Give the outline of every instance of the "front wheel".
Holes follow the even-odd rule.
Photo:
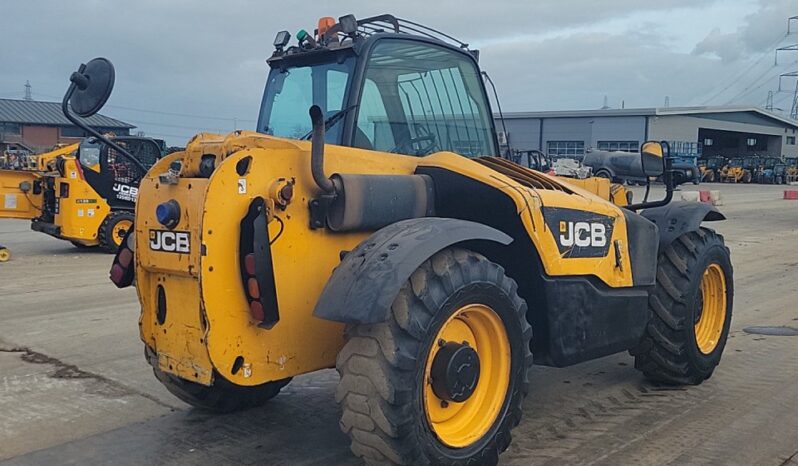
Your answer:
[[[633,351],[636,367],[652,380],[672,384],[698,384],[709,378],[718,364],[725,346],[732,316],[733,288],[733,272],[728,249],[725,245],[722,237],[710,229],[702,228],[697,231],[683,234],[660,255],[659,260],[656,286],[649,298],[650,319],[646,331],[637,348]]]
[[[128,231],[133,228],[134,216],[132,212],[111,212],[105,219],[100,227],[98,236],[100,247],[108,253],[116,253],[118,249],[125,237]]]
[[[422,465],[496,464],[500,453],[509,446],[511,430],[520,422],[523,399],[528,391],[527,368],[532,363],[529,347],[532,331],[526,319],[527,304],[518,296],[516,283],[505,275],[502,268],[479,254],[463,249],[447,249],[433,256],[414,272],[393,303],[389,320],[379,324],[351,326],[346,333],[347,342],[337,358],[337,369],[342,377],[335,398],[342,407],[341,428],[351,439],[351,450],[368,464]]]

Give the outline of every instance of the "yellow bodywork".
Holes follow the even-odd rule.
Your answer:
[[[78,167],[79,162],[74,155],[80,144],[71,144],[49,152],[30,157],[36,162],[37,169],[15,170],[0,170],[0,218],[29,219],[37,219],[43,214],[45,183],[48,178],[52,179],[56,207],[52,224],[61,228],[58,237],[88,246],[99,245],[98,234],[100,226],[111,210],[107,202],[84,180],[83,171],[90,170],[100,171],[99,164],[92,167]],[[41,187],[37,195],[31,188],[26,192],[20,187],[26,182],[32,186],[34,182],[39,183]],[[62,185],[68,185],[68,197],[62,197],[60,193],[67,189]],[[56,163],[61,160],[63,174],[57,170]]]
[[[721,170],[720,175],[720,182],[728,182],[735,183],[746,182],[746,178],[750,179],[750,172],[741,167],[733,167],[729,165],[725,165]]]
[[[60,184],[69,184],[69,198],[58,198],[59,207],[54,223],[61,227],[61,237],[73,241],[79,242],[87,246],[94,246],[99,244],[98,233],[101,225],[106,217],[111,211],[109,204],[84,180],[79,171],[78,160],[73,157],[63,158],[65,177],[57,178],[56,187],[56,193],[60,193]],[[92,168],[80,167],[84,171]]]
[[[332,366],[343,343],[343,325],[313,317],[314,304],[339,261],[341,252],[351,250],[371,233],[337,233],[324,229],[310,229],[308,202],[319,194],[310,170],[310,142],[281,139],[252,132],[235,132],[226,137],[204,134],[194,137],[184,152],[173,153],[157,162],[141,182],[136,211],[136,280],[142,308],[140,323],[141,339],[157,353],[161,370],[207,385],[212,383],[214,370],[237,385],[256,385]],[[325,173],[378,174],[412,174],[418,166],[444,168],[498,189],[514,201],[520,219],[540,255],[545,272],[550,276],[593,275],[611,287],[632,287],[625,218],[620,208],[608,201],[612,196],[609,184],[589,181],[572,184],[565,180],[536,173],[550,184],[567,188],[563,190],[532,189],[479,162],[451,153],[437,153],[422,158],[327,145],[325,149]],[[251,319],[242,283],[238,256],[239,224],[254,197],[269,198],[276,184],[295,179],[293,201],[283,210],[275,210],[282,223],[273,220],[269,226],[280,319],[274,327],[265,330]],[[613,217],[615,226],[610,242],[616,250],[601,258],[568,258],[561,256],[554,237],[545,225],[541,206],[577,209]],[[189,232],[190,254],[150,250],[150,230],[163,230],[155,216],[156,206],[174,198],[181,206],[180,220],[173,230]],[[211,154],[217,155],[216,169],[209,178],[198,178],[200,157]],[[174,160],[182,160],[184,166],[176,184],[164,184],[160,179]],[[157,286],[163,287],[167,303],[165,325],[157,324]],[[240,177],[236,170],[237,162],[250,155],[252,159],[248,172]],[[232,371],[235,363],[242,370]]]
[[[33,183],[40,181],[41,176],[35,172],[19,170],[8,170],[2,169],[0,172],[0,218],[28,219],[32,219],[40,215],[43,201],[41,194],[34,194],[32,190]],[[24,190],[20,188],[26,184],[32,187],[28,190]]]

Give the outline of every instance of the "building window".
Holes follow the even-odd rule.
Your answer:
[[[789,145],[795,145],[796,143],[796,137],[794,136],[790,136],[786,137],[786,144]]]
[[[631,152],[638,153],[640,144],[639,141],[598,141],[597,148],[598,146],[598,150],[607,151],[616,151]]]
[[[6,123],[0,122],[0,134],[11,135],[21,135],[21,125],[14,123]]]
[[[560,156],[582,156],[585,152],[585,146],[584,141],[547,141],[547,152],[549,156],[559,157]]]

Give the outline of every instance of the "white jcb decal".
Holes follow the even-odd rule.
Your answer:
[[[241,194],[246,194],[247,190],[247,180],[244,178],[240,178],[238,181],[238,193]]]
[[[137,198],[138,188],[131,186],[119,183],[114,183],[113,187],[113,191],[116,192],[116,197],[121,200],[126,201],[135,202]]]
[[[601,223],[575,222],[560,221],[560,244],[565,247],[569,247],[573,246],[580,247],[603,247],[607,245],[606,229],[605,225]]]
[[[154,251],[158,251],[180,253],[190,253],[190,236],[189,232],[161,230],[150,230],[149,235],[149,240],[150,249]]]

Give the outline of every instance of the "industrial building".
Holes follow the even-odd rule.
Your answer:
[[[75,126],[63,115],[60,102],[50,102],[27,100],[0,99],[0,154],[6,151],[11,152],[26,152],[37,153],[49,150],[58,144],[67,144],[76,142],[86,136],[83,130]],[[101,133],[111,132],[118,136],[127,135],[136,126],[99,114],[86,119],[87,124]]]
[[[504,127],[498,115],[496,121],[501,143],[519,151],[540,150],[549,155],[578,158],[590,149],[637,152],[641,143],[647,140],[662,140],[670,142],[673,152],[678,155],[708,157],[718,155],[729,157],[756,155],[798,157],[797,133],[798,122],[756,107],[670,107],[664,108],[611,109],[572,111],[553,111],[504,113]]]

